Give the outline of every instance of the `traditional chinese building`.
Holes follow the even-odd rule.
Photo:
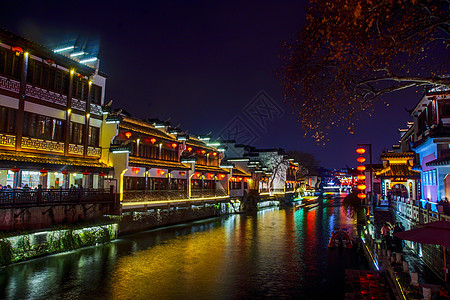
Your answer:
[[[50,50],[38,44],[16,35],[4,29],[0,30],[0,185],[18,187],[26,186],[32,188],[40,187],[45,188],[67,188],[72,185],[87,188],[103,188],[103,178],[112,168],[103,161],[100,145],[102,121],[102,107],[107,76],[98,69],[98,61],[92,57],[88,60],[81,60],[70,55],[79,50],[74,45],[61,49]]]

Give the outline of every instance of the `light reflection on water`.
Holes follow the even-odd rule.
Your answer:
[[[363,264],[352,250],[328,250],[327,245],[331,231],[336,227],[352,227],[352,221],[344,215],[339,207],[322,208],[318,207],[310,210],[279,209],[268,209],[254,214],[236,215],[160,229],[126,237],[108,245],[90,248],[61,255],[47,257],[8,267],[0,273],[0,298],[69,299],[99,298],[116,299],[226,299],[288,298],[319,299],[326,297],[334,299],[343,297],[344,268],[358,268]]]

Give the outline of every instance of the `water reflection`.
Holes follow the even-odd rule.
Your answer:
[[[280,298],[315,298],[343,296],[344,268],[358,268],[364,264],[353,251],[328,250],[327,245],[329,236],[334,227],[342,226],[352,228],[352,221],[344,215],[339,207],[322,208],[318,207],[310,210],[288,210],[269,209],[254,214],[236,215],[161,229],[126,237],[111,244],[39,259],[5,268],[0,274],[0,298],[69,299],[97,298],[114,299],[240,299],[275,297]]]

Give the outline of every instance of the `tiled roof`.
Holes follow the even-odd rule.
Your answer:
[[[120,124],[120,128],[131,130],[152,136],[165,139],[172,141],[177,141],[176,138],[172,137],[169,135],[155,128],[151,125],[143,121],[127,117],[126,116]]]
[[[446,157],[442,158],[436,159],[427,163],[426,162],[426,166],[446,166],[450,165],[450,157]]]
[[[390,153],[383,153],[381,156],[381,158],[413,158],[415,157],[415,153],[413,152],[401,152],[397,153],[394,152]]]
[[[5,168],[9,168],[15,166],[25,168],[32,168],[36,169],[45,168],[51,170],[61,170],[63,169],[71,171],[102,171],[112,170],[112,168],[96,159],[63,156],[57,155],[40,154],[24,152],[16,152],[0,150],[0,167]]]
[[[418,178],[420,177],[420,173],[419,171],[411,170],[410,166],[406,164],[391,164],[379,172],[376,172],[376,176],[383,177],[403,177]]]
[[[229,173],[227,169],[223,169],[219,167],[209,166],[199,165],[195,165],[195,171],[198,171],[203,172],[201,171],[208,172],[214,172]]]
[[[190,169],[190,167],[186,165],[179,162],[154,159],[143,158],[130,156],[129,159],[129,164],[138,165],[145,165],[151,167],[169,168],[174,169]]]
[[[251,174],[249,174],[235,167],[233,169],[233,176],[249,177],[251,177]]]

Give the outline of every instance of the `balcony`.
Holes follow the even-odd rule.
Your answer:
[[[158,202],[163,201],[168,202],[172,201],[189,200],[195,200],[205,198],[213,198],[228,197],[228,194],[226,190],[192,190],[190,199],[188,196],[188,192],[185,190],[163,190],[141,191],[124,191],[123,196],[123,203],[144,202]]]

